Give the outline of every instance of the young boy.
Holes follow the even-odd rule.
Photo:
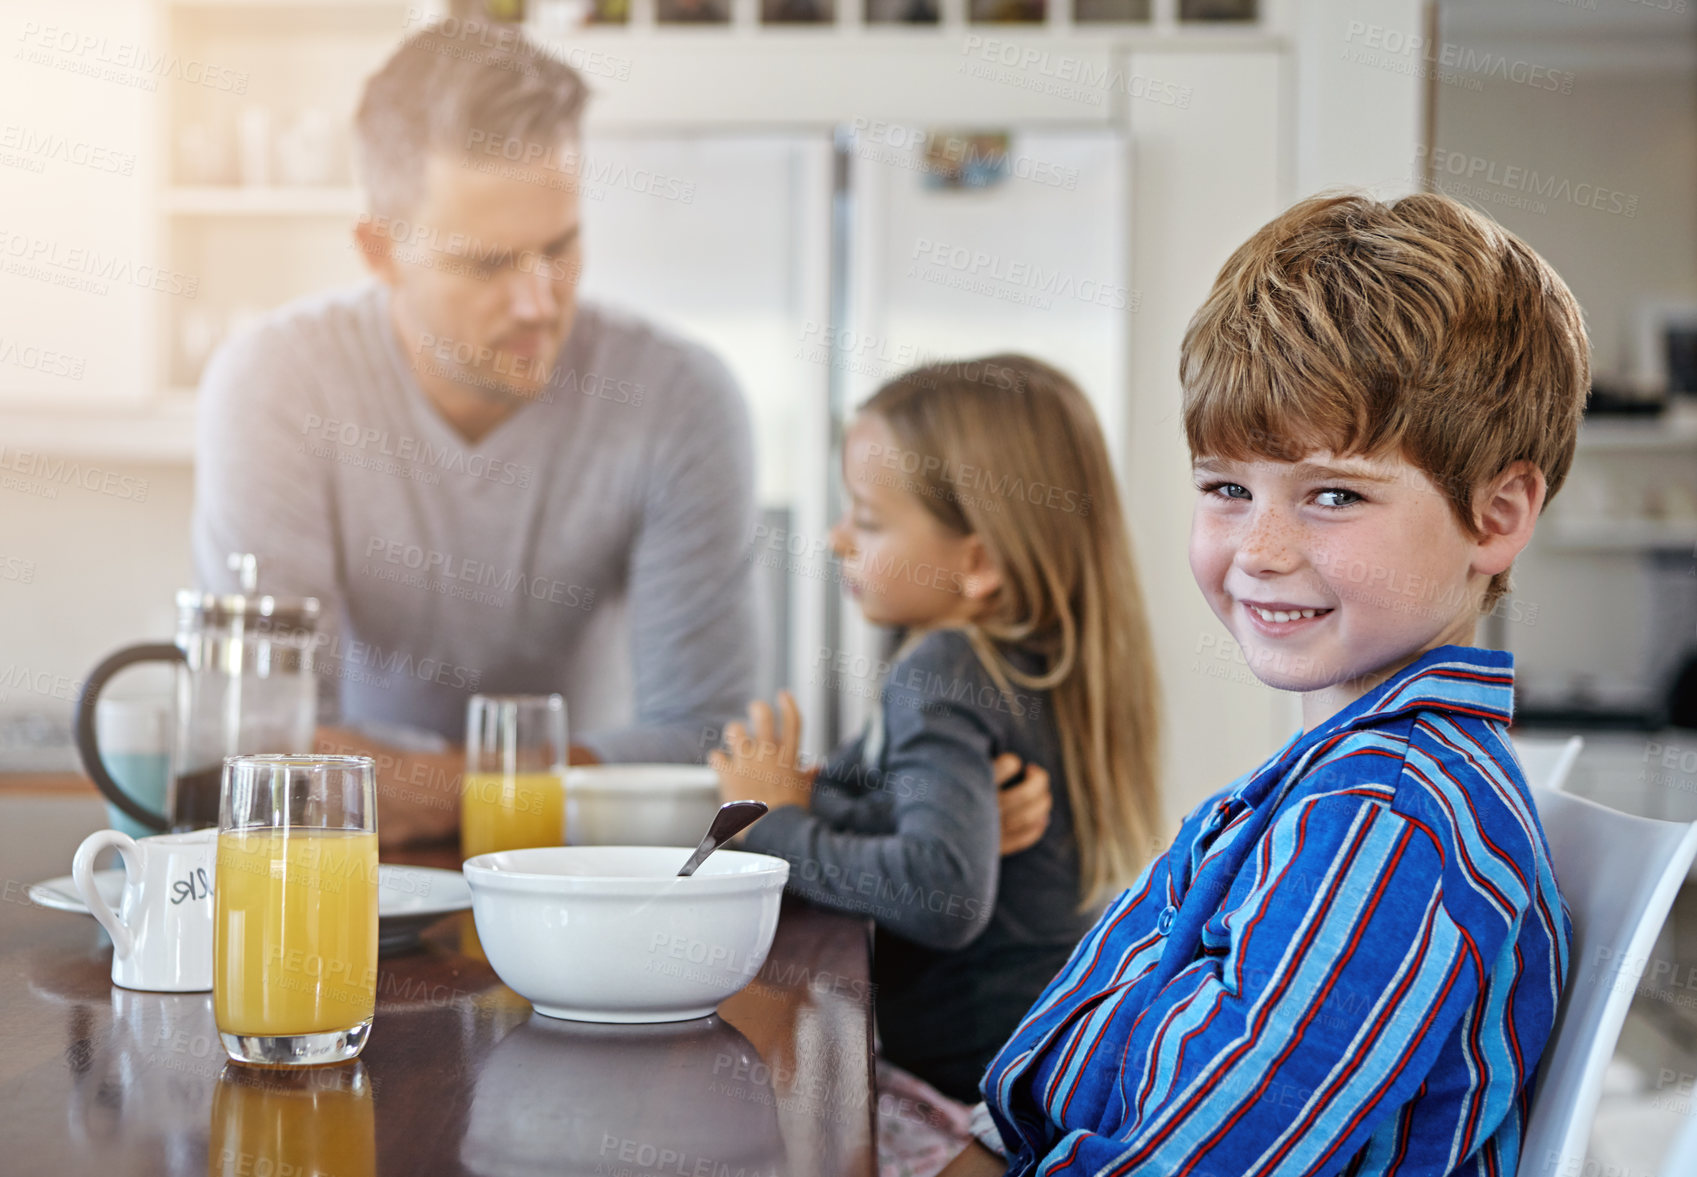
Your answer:
[[[1389,206],[1352,194],[1308,199],[1263,228],[1229,259],[1183,341],[1184,420],[1198,481],[1190,559],[1199,586],[1264,683],[1302,694],[1303,730],[1270,760],[1189,815],[1171,848],[1103,915],[988,1068],[974,1143],[947,1174],[1514,1174],[1532,1087],[1567,972],[1570,926],[1527,786],[1505,731],[1512,709],[1512,657],[1472,646],[1477,619],[1502,597],[1510,567],[1569,468],[1588,384],[1588,347],[1576,302],[1556,274],[1522,242],[1446,197],[1419,194]]]

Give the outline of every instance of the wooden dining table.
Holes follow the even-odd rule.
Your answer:
[[[502,983],[476,950],[469,911],[442,917],[409,949],[380,957],[376,1015],[368,1043],[357,1062],[293,1072],[227,1063],[214,1026],[211,993],[171,994],[125,990],[110,983],[111,942],[93,918],[36,906],[26,895],[30,883],[67,874],[79,840],[106,822],[93,795],[0,792],[0,1173],[29,1175],[228,1174],[243,1177],[590,1174],[612,1177],[728,1177],[871,1174],[875,1165],[870,923],[786,899],[769,959],[752,983],[704,1020],[645,1026],[604,1025],[547,1019]],[[457,855],[447,847],[385,854],[384,861],[457,869]]]

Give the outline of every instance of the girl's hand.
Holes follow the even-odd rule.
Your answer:
[[[779,692],[779,718],[775,720],[772,708],[762,700],[751,703],[748,711],[751,730],[739,721],[727,724],[725,748],[709,754],[709,763],[718,774],[722,801],[759,800],[774,808],[785,805],[807,806],[818,767],[802,768],[799,755],[801,724],[798,706],[789,691]]]

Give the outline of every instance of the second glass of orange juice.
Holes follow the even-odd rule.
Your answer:
[[[480,695],[474,695],[467,704],[466,769],[462,792],[461,842],[463,858],[510,849],[562,845],[565,834],[565,776],[568,746],[565,700],[559,695]]]
[[[356,1057],[365,1043],[375,1010],[378,927],[377,844],[373,762],[370,757],[238,756],[225,761],[214,884],[214,1013],[221,1039],[232,1060],[263,1065],[318,1065]]]

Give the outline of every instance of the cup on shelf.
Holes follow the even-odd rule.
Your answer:
[[[300,112],[277,137],[276,146],[277,173],[282,183],[291,186],[324,186],[332,183],[337,161],[337,128],[333,117],[323,108],[311,107]]]

